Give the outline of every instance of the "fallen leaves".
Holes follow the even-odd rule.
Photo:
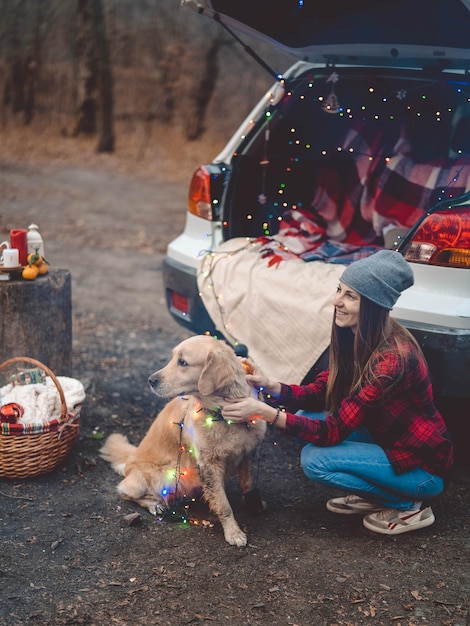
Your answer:
[[[124,520],[127,525],[127,526],[131,527],[140,525],[142,521],[142,516],[137,512],[133,512],[135,513],[128,514],[123,517]]]
[[[51,550],[54,551],[58,548],[61,543],[62,543],[63,539],[61,539],[53,541],[50,545]]]

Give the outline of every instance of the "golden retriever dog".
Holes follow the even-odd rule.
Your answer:
[[[126,478],[117,486],[122,498],[133,500],[152,512],[165,510],[177,497],[190,497],[199,490],[221,523],[226,541],[234,546],[245,546],[248,539],[236,521],[225,490],[226,480],[237,471],[243,495],[250,493],[253,488],[252,463],[256,449],[265,435],[266,422],[259,420],[243,424],[228,423],[223,418],[219,409],[225,398],[239,398],[258,393],[246,382],[246,373],[241,361],[227,344],[210,336],[192,336],[174,348],[171,360],[166,366],[149,377],[149,385],[158,396],[171,399],[159,414],[139,446],[135,447],[121,434],[111,434],[100,451],[101,456],[110,463],[115,471]]]

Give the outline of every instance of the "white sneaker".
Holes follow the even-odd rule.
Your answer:
[[[370,502],[354,494],[351,494],[344,497],[340,497],[328,500],[326,506],[331,512],[343,514],[366,514],[381,511],[386,507]]]
[[[402,511],[395,509],[388,508],[376,513],[370,514],[364,517],[363,522],[364,526],[370,530],[379,533],[389,535],[395,535],[415,530],[429,526],[433,524],[435,520],[431,507],[428,506],[414,510]]]

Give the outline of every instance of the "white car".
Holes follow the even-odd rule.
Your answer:
[[[452,0],[363,1],[343,3],[315,3],[299,0],[248,2],[244,0],[206,0],[197,4],[199,12],[216,19],[227,29],[258,36],[299,58],[282,77],[273,75],[274,86],[259,101],[212,163],[198,167],[190,184],[188,210],[184,232],[169,244],[164,262],[164,280],[169,311],[178,322],[196,333],[219,333],[232,343],[244,343],[252,355],[256,339],[244,330],[257,326],[247,305],[235,334],[224,321],[224,304],[209,305],[201,289],[201,266],[211,253],[245,240],[260,247],[273,272],[287,266],[293,253],[307,266],[329,267],[336,282],[338,264],[350,262],[352,255],[382,247],[394,247],[412,264],[416,283],[400,297],[392,314],[415,334],[428,360],[436,394],[452,398],[470,397],[470,36],[469,3]],[[225,288],[231,290],[237,281],[241,299],[244,291],[252,303],[265,296],[254,275],[233,272]],[[285,273],[285,297],[280,270],[276,275],[278,299],[291,298],[289,273]],[[324,362],[325,351],[309,364],[301,378],[306,383]],[[305,336],[295,332],[286,342],[293,353],[302,353]],[[286,321],[269,316],[269,326],[281,337]],[[216,289],[223,295],[222,278]],[[332,316],[326,312],[328,326]]]

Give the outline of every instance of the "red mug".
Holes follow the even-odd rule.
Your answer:
[[[10,247],[18,249],[19,253],[19,262],[22,267],[27,265],[28,250],[27,241],[27,229],[14,229],[10,231]]]

